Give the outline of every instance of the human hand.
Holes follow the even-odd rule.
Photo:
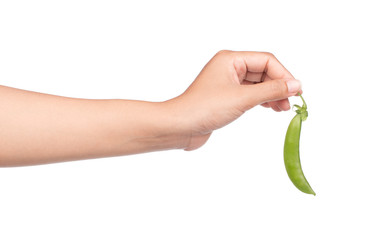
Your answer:
[[[301,85],[277,59],[271,53],[257,52],[237,52],[224,50],[219,52],[209,61],[195,80],[183,94],[169,101],[174,104],[179,111],[190,137],[189,145],[184,150],[193,150],[201,146],[206,142],[213,131],[226,125],[238,118],[246,111],[257,105],[271,108],[275,111],[285,111],[290,109],[288,97],[296,95],[301,89]]]
[[[241,116],[244,112],[257,105],[269,106],[276,111],[288,110],[290,106],[287,98],[297,94],[301,87],[299,82],[284,68],[271,53],[221,51],[213,57],[186,91],[176,98],[163,102],[154,102],[114,99],[108,100],[68,98],[0,86],[0,106],[2,113],[0,135],[0,166],[22,166],[102,157],[117,156],[170,149],[179,149],[192,150],[201,146],[206,142],[213,131],[226,125]]]

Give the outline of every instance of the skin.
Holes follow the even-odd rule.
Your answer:
[[[260,105],[270,108],[278,112],[290,109],[288,98],[301,91],[301,85],[277,59],[273,54],[261,52],[237,52],[224,50],[217,53],[205,66],[186,91],[175,97],[163,102],[154,102],[118,99],[84,99],[63,97],[0,86],[0,166],[22,166],[126,155],[172,149],[194,150],[202,146],[214,131],[230,123],[255,106]]]
[[[307,106],[301,95],[301,97],[304,103],[302,107],[295,105],[297,108],[297,113],[290,123],[286,134],[284,148],[284,159],[286,170],[290,179],[297,188],[301,191],[308,194],[315,194],[305,177],[302,170],[301,166],[299,150],[299,145],[301,129],[302,121],[306,120],[308,115],[307,110]]]

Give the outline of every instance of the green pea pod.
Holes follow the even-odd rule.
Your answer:
[[[303,102],[303,106],[293,105],[297,108],[296,113],[297,113],[290,123],[286,134],[284,148],[284,161],[287,173],[290,179],[295,186],[301,191],[305,193],[310,194],[316,195],[309,184],[304,175],[301,167],[299,149],[299,145],[301,129],[302,121],[306,120],[308,115],[307,106],[302,96],[299,94]]]

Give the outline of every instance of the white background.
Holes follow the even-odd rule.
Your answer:
[[[303,82],[304,97],[308,104],[309,118],[303,124],[301,140],[301,155],[303,170],[317,196],[303,194],[296,189],[287,177],[283,162],[283,145],[286,129],[295,112],[276,113],[261,107],[256,107],[231,124],[215,132],[205,146],[193,152],[185,152],[180,150],[30,167],[0,169],[0,239],[277,239],[383,239],[383,169],[382,138],[383,134],[381,110],[383,41],[382,32],[383,15],[377,1],[214,1],[76,1],[0,1],[0,84],[28,90],[80,98],[116,98],[161,101],[177,96],[184,91],[211,57],[220,49],[266,51],[274,53],[296,78]],[[292,98],[291,103],[301,103],[298,98]]]

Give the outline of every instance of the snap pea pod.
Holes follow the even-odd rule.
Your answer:
[[[301,166],[299,150],[299,145],[301,129],[302,121],[306,120],[308,116],[307,107],[306,103],[300,93],[299,95],[303,102],[303,106],[293,105],[297,108],[296,113],[297,113],[290,123],[286,134],[284,148],[284,161],[286,170],[289,177],[293,184],[301,191],[305,193],[310,194],[316,195],[309,184],[304,175]]]

